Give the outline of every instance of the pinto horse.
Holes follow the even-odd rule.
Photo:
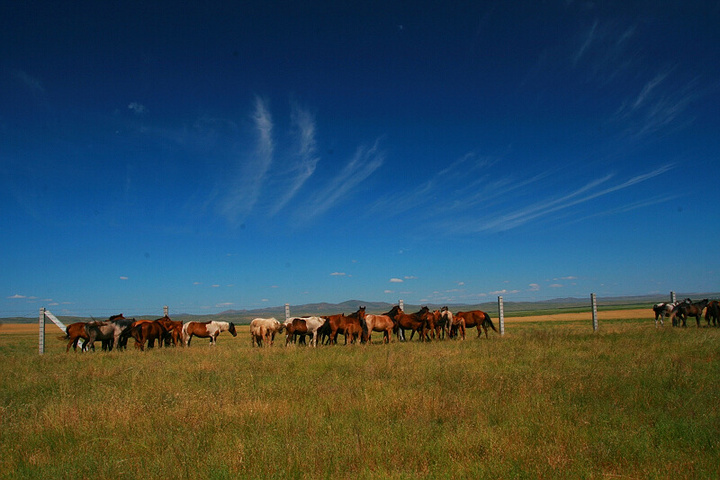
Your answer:
[[[470,328],[477,327],[478,337],[481,337],[481,326],[484,331],[487,339],[488,337],[488,327],[492,328],[493,331],[498,332],[493,323],[489,315],[485,312],[478,310],[463,312],[458,312],[453,316],[462,318],[466,328]]]
[[[395,324],[388,311],[387,313],[379,315],[370,314],[366,314],[361,321],[362,329],[362,336],[361,338],[363,342],[371,343],[371,335],[373,331],[378,332],[383,332],[383,343],[390,343],[391,337]]]
[[[336,340],[338,333],[344,334],[346,345],[348,342],[348,336],[350,336],[350,343],[353,343],[359,337],[363,330],[362,325],[362,320],[365,316],[365,308],[367,307],[362,306],[355,312],[349,315],[339,314],[326,317],[330,330],[330,344],[336,344]]]
[[[682,302],[665,302],[655,304],[652,308],[655,314],[655,325],[656,327],[659,319],[661,326],[664,326],[664,319],[671,315],[676,306]],[[686,303],[692,303],[690,299],[686,298],[683,302]]]
[[[222,332],[229,331],[233,337],[237,336],[235,325],[231,322],[210,321],[204,322],[196,322],[192,321],[184,324],[182,329],[184,346],[189,347],[192,337],[209,338],[211,346],[215,346],[218,335]]]
[[[405,330],[411,330],[411,341],[415,331],[419,332],[420,341],[430,340],[428,333],[428,323],[427,314],[430,312],[427,306],[422,307],[417,313],[407,314],[398,306],[394,306],[392,310],[388,312],[394,321],[394,332],[397,333],[399,341],[405,341]]]

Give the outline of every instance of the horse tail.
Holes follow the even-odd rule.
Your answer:
[[[485,313],[485,318],[483,322],[485,325],[490,327],[493,331],[498,332],[498,331],[495,326],[490,317],[489,314]]]

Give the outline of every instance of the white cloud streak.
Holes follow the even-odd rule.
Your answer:
[[[292,169],[291,174],[292,182],[280,196],[278,203],[271,210],[271,216],[275,215],[292,200],[315,171],[319,160],[317,153],[316,136],[316,126],[314,116],[309,112],[294,106],[292,116],[292,121],[297,133],[297,156],[299,160],[296,166]]]
[[[230,192],[225,198],[221,206],[221,213],[232,223],[236,223],[249,214],[256,205],[268,172],[273,162],[273,155],[275,148],[273,137],[273,124],[272,117],[266,105],[266,101],[259,97],[255,98],[255,110],[252,118],[257,137],[255,152],[247,158],[241,158],[240,173],[230,188]]]
[[[561,197],[530,205],[515,211],[481,223],[474,230],[479,231],[485,231],[496,232],[509,230],[553,213],[570,208],[630,187],[642,182],[649,180],[667,172],[672,169],[672,165],[664,165],[652,171],[634,177],[622,182],[597,191],[597,188],[611,180],[612,174],[592,181],[570,193]]]
[[[384,154],[379,150],[378,141],[371,148],[359,147],[353,157],[335,177],[323,188],[319,188],[313,195],[304,213],[305,218],[316,217],[325,213],[344,199],[351,196],[356,188],[384,163]]]

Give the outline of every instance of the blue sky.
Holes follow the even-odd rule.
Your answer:
[[[41,305],[60,315],[150,314],[168,305],[173,313],[216,313],[224,310],[354,299],[410,303],[480,303],[502,296],[508,301],[603,296],[719,291],[720,271],[717,180],[720,145],[720,3],[716,2],[245,2],[22,2],[5,2],[0,9],[0,189],[2,241],[0,288],[0,316],[35,315]]]

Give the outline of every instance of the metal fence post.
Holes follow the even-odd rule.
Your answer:
[[[499,320],[500,336],[504,335],[505,330],[504,325],[504,307],[503,298],[502,296],[498,296],[498,312]]]
[[[593,330],[595,333],[598,329],[597,306],[596,294],[595,293],[591,293],[592,314]]]
[[[290,308],[288,303],[286,303],[285,306],[285,320],[287,321],[290,317]]]
[[[675,303],[676,301],[676,293],[673,291],[670,292],[671,303]]]
[[[169,312],[168,306],[167,305],[163,307],[164,318],[165,317],[167,317]]]

